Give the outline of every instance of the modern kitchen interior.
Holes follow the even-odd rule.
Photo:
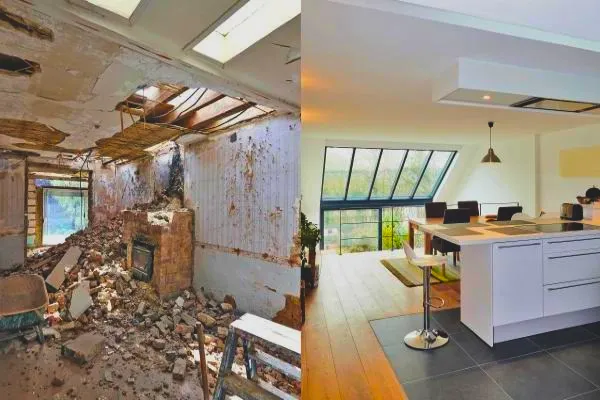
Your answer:
[[[303,345],[308,348],[303,365],[308,369],[302,392],[310,398],[347,399],[600,399],[600,131],[600,33],[589,16],[600,12],[600,5],[589,2],[576,10],[558,2],[484,2],[420,0],[398,2],[346,0],[325,2],[307,1],[303,9],[302,213],[312,230],[316,254],[305,263],[306,320],[303,330]],[[336,19],[335,29],[325,22]]]

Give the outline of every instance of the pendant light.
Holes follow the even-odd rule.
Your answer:
[[[484,163],[501,163],[500,159],[496,155],[492,147],[492,143],[491,139],[492,133],[492,129],[494,125],[494,121],[490,121],[489,120],[488,125],[490,131],[489,136],[490,134],[490,146],[486,155],[482,158],[481,162]]]

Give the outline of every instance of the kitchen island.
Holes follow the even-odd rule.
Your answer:
[[[496,343],[540,333],[600,321],[600,221],[569,222],[558,220],[534,220],[508,223],[512,225],[497,226],[478,223],[472,224],[422,225],[419,229],[461,246],[460,268],[461,280],[461,321],[491,347]]]

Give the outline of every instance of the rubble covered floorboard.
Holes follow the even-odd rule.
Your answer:
[[[202,322],[205,333],[205,351],[208,369],[209,387],[214,390],[229,325],[241,315],[232,296],[217,300],[188,288],[173,297],[161,298],[151,284],[135,280],[127,266],[127,251],[123,238],[123,219],[119,216],[88,228],[68,237],[64,243],[47,249],[34,251],[23,267],[17,270],[0,272],[0,276],[27,273],[39,274],[46,278],[70,249],[76,246],[82,252],[65,271],[65,279],[49,297],[49,305],[45,316],[47,328],[43,331],[53,339],[48,341],[48,347],[59,343],[64,356],[75,356],[75,361],[87,363],[108,372],[111,383],[102,376],[99,384],[111,387],[118,384],[119,373],[114,363],[115,357],[129,367],[139,369],[135,379],[127,379],[126,386],[133,387],[143,384],[144,371],[161,371],[173,385],[181,385],[181,381],[200,387],[198,375],[198,339],[195,333],[195,325]],[[299,396],[300,383],[269,367],[258,365],[257,372],[260,379],[292,395]],[[146,211],[164,211],[172,201],[160,197],[156,203],[139,205],[134,208]],[[267,343],[258,341],[254,346],[290,363],[298,363]],[[242,349],[239,345],[233,368],[234,373],[245,376],[245,370]],[[173,391],[175,387],[158,385],[158,391]],[[90,346],[76,347],[80,342],[85,342]],[[106,340],[96,348],[101,338]],[[82,378],[87,375],[82,367]]]

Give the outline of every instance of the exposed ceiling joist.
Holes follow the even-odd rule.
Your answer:
[[[218,127],[218,123],[224,119],[235,115],[243,112],[250,108],[255,106],[255,103],[249,102],[237,106],[212,117],[213,118],[206,119],[191,127],[191,129],[198,130],[209,130]]]

